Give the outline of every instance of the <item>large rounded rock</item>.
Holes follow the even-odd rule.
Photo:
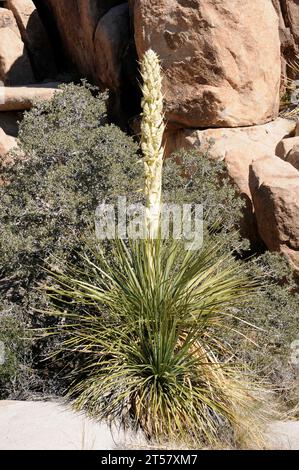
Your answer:
[[[265,123],[277,116],[279,107],[279,94],[281,65],[278,17],[273,5],[269,0],[252,0],[248,2],[241,0],[204,0],[191,0],[187,1],[171,0],[135,0],[134,7],[135,41],[140,59],[148,48],[154,49],[160,56],[164,72],[164,88],[167,118],[170,124],[180,127],[234,127]]]
[[[199,130],[183,129],[167,133],[166,138],[166,154],[169,155],[173,152],[180,149],[197,149],[201,152],[206,153],[210,158],[225,161],[229,177],[233,182],[238,192],[245,202],[244,217],[241,222],[242,234],[251,241],[253,246],[260,244],[260,238],[258,234],[249,183],[250,165],[254,159],[262,159],[266,155],[274,155],[277,144],[282,139],[294,133],[295,126],[295,122],[285,119],[279,118],[274,121],[260,126],[256,126],[237,128],[226,128]]]
[[[275,156],[268,156],[252,163],[250,175],[250,187],[257,221],[259,233],[269,250],[281,252],[286,255],[296,269],[299,270],[299,173],[292,165]]]
[[[286,156],[286,161],[296,168],[298,171],[299,169],[299,143],[292,148]]]
[[[16,20],[22,39],[28,51],[35,76],[40,80],[51,77],[55,77],[57,73],[52,49],[45,29],[42,23],[33,1],[31,0],[5,0],[4,4],[6,8],[12,11]]]
[[[188,149],[197,148],[205,152],[209,146],[210,148],[209,154],[215,159],[226,160],[233,151],[239,150],[240,154],[240,159],[251,159],[251,161],[258,156],[262,156],[266,154],[274,154],[278,143],[283,140],[293,140],[289,137],[294,133],[296,124],[294,121],[282,118],[277,119],[264,125],[235,128],[213,128],[201,130],[191,129],[180,129],[167,132],[166,139],[166,152],[167,156],[176,151],[183,148]]]
[[[81,75],[97,82],[97,77],[95,67],[94,40],[94,36],[99,20],[103,16],[113,7],[124,2],[124,0],[47,0],[47,3],[42,0],[36,0],[35,2],[39,9],[42,7],[46,9],[46,14],[45,18],[51,18],[56,26],[66,55],[71,61]]]
[[[95,67],[96,73],[103,85],[112,89],[117,89],[121,87],[122,81],[122,59],[125,49],[129,43],[130,35],[129,10],[126,2],[109,10],[100,20],[97,26],[94,38],[95,55],[96,55]]]
[[[291,5],[292,0],[271,0],[277,12],[279,19],[279,30],[281,43],[282,61],[282,70],[284,77],[288,74],[293,77],[293,70],[287,65],[294,60],[294,56],[299,53],[299,45],[298,36],[295,31],[299,28],[299,23],[295,20],[296,14],[295,16],[296,10],[299,17],[299,2],[293,3],[292,12],[289,11],[288,5]]]
[[[282,159],[285,160],[287,155],[293,148],[295,146],[299,144],[299,136],[294,136],[296,137],[285,138],[280,141],[277,145],[275,151],[276,156],[277,156]]]
[[[282,10],[285,17],[285,20],[288,27],[289,27],[296,44],[299,46],[299,1],[297,0],[280,0],[281,2]]]
[[[30,83],[34,83],[35,79],[29,58],[23,42],[22,41],[13,13],[9,10],[4,8],[0,8],[0,81],[4,82],[5,85],[17,85]]]

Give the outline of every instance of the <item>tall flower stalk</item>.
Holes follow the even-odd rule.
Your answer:
[[[159,58],[153,50],[149,49],[144,55],[141,65],[141,75],[143,80],[142,91],[143,96],[142,103],[141,146],[144,158],[145,180],[145,195],[146,199],[145,224],[146,234],[148,238],[155,239],[159,236],[161,205],[162,172],[164,149],[162,143],[163,135],[165,128],[163,112],[162,78]]]

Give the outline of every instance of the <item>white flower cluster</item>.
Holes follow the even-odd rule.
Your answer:
[[[146,226],[148,234],[150,238],[155,238],[159,231],[159,224],[161,208],[161,200],[162,172],[164,149],[162,145],[163,134],[165,129],[163,111],[162,78],[159,59],[156,53],[152,50],[148,50],[144,55],[141,65],[141,74],[143,81],[142,91],[143,95],[142,103],[141,146],[144,158],[145,176],[146,216]]]

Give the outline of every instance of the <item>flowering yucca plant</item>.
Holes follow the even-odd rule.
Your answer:
[[[146,213],[146,231],[149,238],[157,238],[159,233],[159,224],[161,208],[162,170],[164,150],[162,146],[162,141],[165,128],[163,117],[162,77],[160,71],[160,65],[158,56],[154,51],[148,50],[145,54],[141,66],[141,75],[143,79],[142,94],[143,94],[142,105],[143,109],[141,127],[141,147],[144,159],[145,179]]]
[[[145,241],[127,247],[122,241],[115,241],[112,262],[107,262],[102,252],[94,253],[84,259],[84,272],[69,267],[64,274],[55,274],[57,286],[48,292],[60,307],[53,307],[50,314],[61,316],[67,320],[60,333],[64,336],[60,351],[79,354],[83,360],[81,370],[74,370],[73,383],[68,395],[76,410],[85,410],[93,417],[121,424],[126,428],[141,429],[147,437],[155,442],[178,442],[197,447],[204,445],[217,446],[220,440],[227,445],[248,440],[253,446],[260,438],[261,403],[259,399],[257,386],[248,380],[229,346],[218,338],[217,330],[229,328],[232,307],[250,295],[254,286],[248,281],[241,266],[234,262],[230,256],[220,256],[220,246],[208,245],[198,253],[191,251],[182,252],[181,244],[175,243],[167,246],[158,241],[154,242],[157,256],[153,259],[153,267],[148,263],[147,248]]]
[[[223,247],[206,242],[200,251],[184,251],[181,242],[169,241],[165,243],[159,237],[159,220],[163,155],[162,138],[164,127],[163,120],[160,67],[157,55],[149,50],[142,61],[143,95],[142,147],[146,177],[145,193],[147,200],[146,220],[149,238],[127,243],[116,239],[112,244],[112,252],[108,259],[100,247],[83,258],[83,268],[66,267],[60,272],[52,274],[57,286],[47,289],[53,301],[53,307],[48,313],[66,318],[66,322],[58,332],[63,337],[60,352],[80,355],[83,367],[74,370],[72,386],[67,395],[77,410],[85,410],[94,417],[120,423],[126,428],[141,429],[146,437],[155,442],[181,442],[189,446],[199,447],[205,445],[215,446],[221,441],[228,445],[247,440],[253,445],[260,439],[259,427],[262,415],[258,387],[250,381],[228,344],[220,340],[216,331],[229,329],[233,306],[248,300],[255,288],[254,282],[249,281],[244,270],[230,253],[223,255]]]

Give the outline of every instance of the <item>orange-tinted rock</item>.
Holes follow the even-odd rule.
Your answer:
[[[266,155],[274,155],[278,141],[294,132],[295,122],[285,119],[279,118],[270,123],[264,125],[240,128],[232,128],[208,129],[204,131],[188,129],[171,132],[166,135],[166,149],[168,156],[174,151],[182,148],[187,149],[198,149],[199,151],[208,152],[209,158],[224,160],[226,164],[230,178],[234,183],[239,193],[246,202],[242,224],[243,235],[250,239],[255,246],[259,241],[249,185],[249,176],[250,166],[253,160],[258,158],[262,158]]]
[[[287,2],[290,0],[271,0],[277,12],[279,19],[279,30],[281,43],[282,61],[282,72],[285,77],[287,75],[292,76],[294,72],[286,65],[293,61],[295,56],[299,51],[299,42],[294,34],[294,30],[297,26],[292,22],[293,17],[288,13],[287,6]],[[296,7],[299,12],[299,2]],[[282,83],[286,84],[283,79]]]
[[[130,37],[129,10],[126,2],[109,10],[100,20],[97,26],[94,38],[95,56],[96,56],[95,65],[96,75],[100,80],[104,86],[114,89],[121,87],[122,79],[122,57],[129,41]]]
[[[17,85],[30,83],[34,83],[35,79],[29,58],[23,42],[20,35],[13,13],[9,9],[0,8],[0,81],[4,82],[5,85]]]
[[[299,47],[299,4],[298,0],[281,0],[281,1],[283,12],[285,16],[287,26],[289,27],[296,43]]]
[[[276,156],[277,156],[284,160],[289,152],[293,149],[293,147],[299,144],[299,138],[297,135],[296,137],[286,138],[282,139],[277,145],[275,152]]]
[[[286,156],[285,160],[293,166],[298,170],[299,170],[299,143],[298,143],[290,150]]]
[[[248,3],[241,0],[224,0],[220,2],[213,0],[194,0],[190,1],[168,0],[135,0],[134,7],[135,41],[140,59],[148,48],[154,49],[160,56],[164,72],[164,87],[166,116],[169,123],[178,127],[234,127],[265,123],[277,117],[279,105],[280,71],[281,67],[278,17],[270,0],[252,0]]]
[[[58,30],[66,56],[70,59],[80,74],[97,82],[95,67],[94,40],[94,36],[99,20],[103,16],[113,7],[123,2],[123,0],[47,0],[46,5],[49,13],[53,18]],[[37,5],[44,2],[38,0]]]
[[[2,96],[0,93],[0,111],[19,111],[26,110],[30,109],[33,105],[35,101],[40,100],[50,100],[53,96],[55,92],[60,92],[57,88],[59,84],[57,83],[45,83],[41,84],[35,84],[30,86],[16,87],[6,87],[2,88]]]
[[[5,0],[5,7],[11,10],[15,18],[23,41],[28,51],[33,69],[35,74],[38,79],[43,79],[56,76],[56,68],[53,53],[47,34],[34,4],[32,0]]]
[[[299,270],[299,173],[293,166],[277,157],[273,156],[268,156],[252,163],[250,175],[250,186],[259,232],[259,233],[267,247],[272,251],[279,251],[286,255],[296,269]]]

